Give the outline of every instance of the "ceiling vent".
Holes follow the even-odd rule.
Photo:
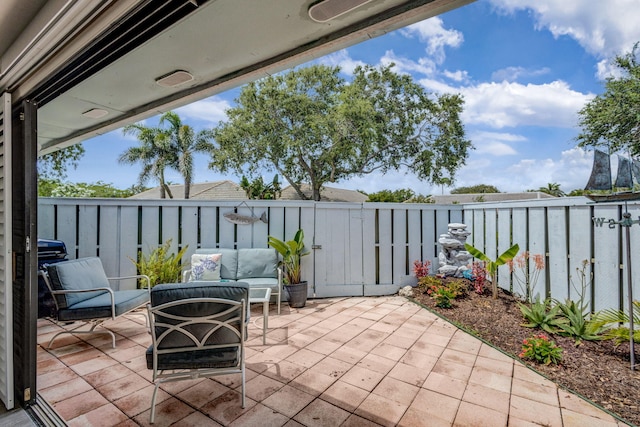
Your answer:
[[[324,23],[347,13],[374,0],[324,0],[313,5],[309,8],[308,13],[311,19],[320,23]]]
[[[181,70],[177,70],[165,75],[160,77],[155,80],[157,84],[163,87],[175,87],[193,80],[195,78],[189,72]]]
[[[82,115],[89,118],[97,119],[105,116],[109,113],[108,112],[107,110],[97,108],[93,108],[93,109],[83,112]]]

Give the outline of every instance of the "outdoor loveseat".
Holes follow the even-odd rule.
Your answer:
[[[111,335],[113,348],[115,348],[115,335],[108,329],[94,330],[106,320],[114,319],[135,309],[145,306],[150,300],[150,288],[149,277],[141,275],[111,278],[107,278],[100,259],[96,257],[88,257],[47,265],[45,271],[39,271],[50,291],[57,309],[56,321],[64,324],[77,321],[84,322],[70,330],[64,330],[54,335],[49,342],[49,348],[55,338],[62,334],[107,333]],[[143,278],[147,284],[147,289],[121,290],[113,290],[110,285],[109,280],[120,280],[134,278]],[[79,330],[84,325],[90,325],[88,330]]]
[[[272,248],[244,248],[240,249],[218,248],[200,248],[192,255],[190,269],[183,272],[183,282],[198,281],[230,282],[241,281],[249,284],[250,288],[271,288],[271,295],[275,297],[277,305],[277,313],[280,314],[280,310],[282,290],[282,273],[278,267],[279,259],[277,251]]]

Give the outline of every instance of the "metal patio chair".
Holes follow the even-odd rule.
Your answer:
[[[68,330],[64,330],[54,335],[49,342],[48,348],[58,336],[64,334],[77,334],[106,333],[111,335],[113,348],[117,347],[114,333],[107,329],[95,329],[106,321],[128,313],[147,304],[150,299],[150,286],[149,277],[142,275],[107,278],[102,263],[98,257],[89,257],[54,264],[46,265],[46,271],[38,271],[50,291],[56,306],[57,312],[54,320],[63,326],[71,322],[82,321],[80,325]],[[147,283],[147,289],[121,290],[112,290],[109,280],[122,280],[142,277]],[[88,325],[89,329],[79,329]]]
[[[245,408],[245,352],[244,347],[248,318],[249,285],[245,283],[223,284],[213,284],[205,282],[192,282],[188,283],[168,284],[156,285],[151,292],[151,301],[148,307],[152,338],[152,344],[146,351],[147,367],[153,370],[153,380],[155,384],[151,403],[150,424],[155,422],[155,406],[158,388],[162,383],[237,373],[241,374],[241,406]]]

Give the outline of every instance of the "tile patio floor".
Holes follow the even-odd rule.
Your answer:
[[[310,300],[304,309],[290,309],[285,303],[279,316],[271,305],[267,346],[262,345],[261,305],[253,306],[246,356],[246,408],[241,410],[239,400],[239,375],[172,383],[162,386],[158,398],[155,426],[435,426],[618,426],[625,425],[597,407],[566,391],[512,359],[402,297],[341,298]],[[44,348],[58,327],[42,318],[38,324],[38,370],[37,385],[39,392],[70,426],[125,426],[148,425],[152,390],[151,371],[146,368],[144,353],[151,340],[141,316],[129,316],[106,325],[117,334],[117,349],[112,349],[108,335],[84,336],[87,342],[67,334],[58,338],[49,351]]]

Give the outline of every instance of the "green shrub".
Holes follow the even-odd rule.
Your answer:
[[[152,250],[147,257],[142,251],[138,252],[138,261],[131,260],[136,266],[138,273],[146,275],[150,278],[151,286],[162,283],[175,283],[180,282],[183,266],[181,262],[183,256],[188,247],[187,245],[176,254],[170,252],[170,247],[172,240],[168,239],[163,245]]]
[[[432,295],[436,301],[436,306],[443,308],[452,308],[452,300],[456,298],[456,292],[445,286],[441,286],[434,291]]]
[[[533,360],[539,363],[543,363],[547,365],[552,364],[558,364],[562,359],[562,354],[563,350],[552,341],[544,334],[539,334],[523,340],[522,350],[519,356],[520,358]]]

